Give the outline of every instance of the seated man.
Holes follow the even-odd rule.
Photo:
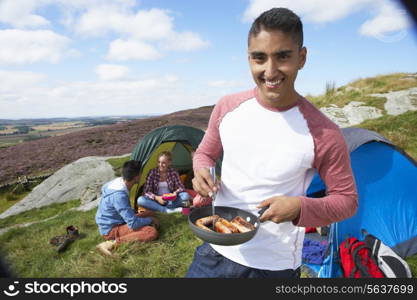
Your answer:
[[[152,169],[147,176],[144,188],[144,192],[145,194],[138,199],[137,204],[148,209],[164,213],[181,212],[183,207],[188,207],[190,204],[191,197],[185,190],[184,186],[180,180],[179,174],[175,169],[171,167],[172,159],[172,154],[168,151],[163,151],[158,156],[158,166]],[[162,196],[170,193],[175,194],[176,198],[172,201],[164,200]]]
[[[117,178],[105,184],[102,189],[102,195],[95,218],[100,233],[106,241],[98,245],[97,248],[100,252],[106,255],[112,255],[111,251],[116,243],[135,241],[145,242],[155,240],[158,235],[156,228],[159,224],[157,219],[151,216],[152,212],[141,213],[140,215],[135,213],[130,204],[129,197],[129,192],[134,184],[138,183],[140,176],[141,163],[137,161],[131,160],[124,163],[122,171],[122,177]]]

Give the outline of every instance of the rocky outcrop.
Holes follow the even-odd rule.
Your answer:
[[[321,108],[320,110],[334,122],[341,127],[348,127],[359,124],[368,119],[378,118],[383,116],[383,112],[379,109],[369,106],[365,106],[363,102],[353,101],[348,104],[342,108],[339,108],[335,105],[328,107]]]
[[[85,157],[67,165],[55,173],[33,189],[31,193],[22,200],[1,214],[0,218],[4,218],[30,209],[37,208],[49,205],[53,203],[61,203],[80,198],[83,206],[94,208],[90,203],[97,203],[101,193],[101,186],[108,181],[115,178],[114,171],[111,165],[106,160],[110,157]]]
[[[371,94],[371,96],[385,97],[387,100],[384,106],[385,110],[386,110],[387,114],[394,115],[398,115],[404,113],[408,111],[412,111],[417,110],[417,86],[416,88],[412,88],[405,90],[398,91],[381,94]]]
[[[342,108],[340,108],[335,105],[331,105],[328,107],[324,107],[320,109],[324,114],[341,127],[348,127],[360,124],[365,120],[377,118],[383,116],[384,112],[380,109],[370,106],[366,106],[365,103],[357,101],[353,101]],[[385,113],[391,115],[398,115],[413,110],[417,110],[417,88],[411,88],[409,89],[392,92],[376,94],[371,94],[370,96],[387,98],[387,100],[384,104]]]

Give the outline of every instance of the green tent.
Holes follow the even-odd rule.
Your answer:
[[[176,169],[180,174],[191,174],[192,170],[192,163],[191,152],[196,150],[204,135],[204,131],[193,127],[181,125],[174,125],[157,128],[150,132],[138,141],[132,152],[131,157],[132,160],[138,160],[142,162],[142,175],[140,179],[139,184],[134,186],[131,191],[130,198],[133,207],[136,209],[136,200],[143,190],[143,186],[147,175],[151,169],[157,166],[157,157],[160,152],[165,151],[171,151],[173,159],[172,163],[172,167]]]

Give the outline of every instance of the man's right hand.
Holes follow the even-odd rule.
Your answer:
[[[193,189],[199,194],[204,197],[208,196],[212,197],[213,193],[218,191],[218,186],[215,185],[211,176],[208,168],[202,168],[200,169],[194,173],[194,177],[192,180],[193,185]]]

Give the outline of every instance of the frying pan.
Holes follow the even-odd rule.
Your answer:
[[[213,215],[212,214],[212,206],[206,206],[204,207],[196,208],[191,211],[188,218],[189,226],[193,233],[202,240],[212,244],[229,246],[230,245],[237,245],[248,241],[254,237],[257,232],[260,225],[259,217],[247,211],[233,207],[219,206],[215,206],[215,214],[229,221],[238,215],[255,226],[255,229],[251,231],[243,233],[239,233],[227,234],[204,230],[195,225],[197,219]],[[269,207],[265,207],[258,212],[259,216]]]

